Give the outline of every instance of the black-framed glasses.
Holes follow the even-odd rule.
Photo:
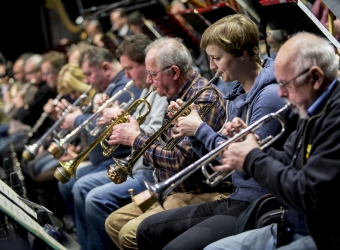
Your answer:
[[[294,80],[308,72],[310,69],[311,68],[309,68],[305,70],[293,78],[283,83],[278,83],[281,88],[285,88],[287,87],[287,83],[288,84]]]
[[[145,71],[148,73],[149,77],[153,79],[154,78],[156,77],[158,73],[166,70],[172,67],[172,65],[168,66],[161,70],[153,73],[148,72],[150,71]]]

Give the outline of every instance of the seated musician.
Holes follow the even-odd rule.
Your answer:
[[[248,124],[252,124],[262,117],[283,107],[285,103],[277,94],[278,87],[274,73],[274,62],[270,58],[264,61],[262,65],[259,55],[259,35],[257,25],[248,17],[240,13],[222,18],[206,29],[202,36],[201,47],[205,49],[210,58],[210,68],[222,74],[222,79],[226,82],[237,81],[235,87],[225,98],[227,109],[227,115],[226,122],[231,120],[235,117],[239,117]],[[147,218],[140,224],[137,233],[138,249],[201,249],[210,243],[234,233],[237,217],[255,200],[268,192],[246,173],[237,172],[232,175],[232,182],[235,188],[228,198],[187,206],[162,212]],[[197,115],[197,111],[193,110],[188,117],[179,117],[173,131],[173,137],[188,136],[195,151],[199,156],[203,156],[218,146],[224,139],[223,135],[230,131],[225,127],[221,134],[211,127]],[[281,126],[274,120],[273,123],[261,127],[257,132],[262,139],[270,135],[275,135],[281,130]],[[168,109],[176,109],[179,104],[172,102]],[[238,34],[243,34],[242,38]]]
[[[210,88],[203,90],[208,81],[192,69],[193,61],[189,51],[179,39],[173,38],[166,37],[155,40],[146,49],[145,66],[147,70],[147,82],[156,87],[158,95],[168,97],[168,102],[180,98],[186,101],[191,101],[203,107],[207,105],[211,107],[211,111],[206,114],[203,119],[214,129],[217,130],[221,128],[223,124],[225,116],[225,108],[222,95],[214,84],[209,84]],[[187,137],[180,141],[173,149],[166,149],[164,145],[159,142],[161,136],[165,143],[169,143],[170,139],[171,128],[167,128],[170,122],[168,115],[165,114],[162,128],[151,136],[141,131],[136,121],[133,117],[129,117],[129,123],[115,126],[110,139],[110,143],[115,144],[120,144],[131,145],[136,152],[146,151],[142,155],[155,166],[158,181],[164,181],[181,170],[189,164],[198,159],[198,155],[194,154]],[[120,248],[136,248],[136,240],[135,236],[137,228],[142,219],[159,212],[164,209],[156,203],[151,206],[144,214],[137,204],[133,202],[113,212],[106,220],[105,224],[106,230],[116,245]],[[217,190],[207,187],[202,181],[202,176],[198,174],[192,176],[191,180],[180,186],[174,191],[178,193],[171,198],[173,199],[166,200],[164,205],[167,209],[212,200],[221,193]],[[203,91],[201,95],[195,96],[201,89]],[[145,143],[150,144],[150,147],[146,147]]]
[[[145,190],[144,180],[153,181],[153,165],[142,158],[133,166],[133,174],[134,178],[128,178],[126,182],[119,184],[113,183],[107,176],[107,171],[105,170],[85,176],[75,183],[73,190],[75,213],[77,224],[77,238],[79,243],[83,249],[108,249],[115,247],[112,241],[105,231],[105,220],[110,213],[132,201],[128,190],[133,189],[135,195]],[[129,79],[133,80],[135,86],[143,90],[140,96],[142,98],[151,91],[151,82],[146,82],[147,74],[145,67],[145,55],[144,50],[151,41],[146,35],[127,36],[120,45],[116,53],[119,58],[126,75]],[[154,90],[145,100],[151,105],[151,110],[146,119],[140,126],[142,130],[148,133],[154,133],[161,127],[163,116],[168,104],[165,97],[160,97]],[[146,113],[149,108],[144,104],[140,104],[135,112],[129,114],[137,118]],[[104,120],[109,120],[111,112],[104,112],[112,108],[103,109]],[[97,124],[102,126],[112,124],[101,120],[97,120]],[[115,102],[114,112],[118,113],[123,112]]]
[[[222,155],[222,166],[215,167],[217,171],[228,171],[235,170],[247,173],[264,186],[281,202],[288,207],[287,214],[279,228],[274,224],[258,229],[248,231],[213,243],[205,248],[206,250],[225,249],[235,250],[240,249],[336,249],[340,248],[340,235],[339,226],[340,216],[338,212],[334,191],[338,190],[340,173],[339,162],[339,126],[340,105],[338,67],[339,61],[334,52],[334,48],[327,40],[308,33],[300,33],[293,36],[280,48],[275,61],[275,69],[277,80],[281,82],[278,92],[281,97],[287,99],[293,106],[299,114],[300,120],[298,128],[286,142],[282,151],[270,149],[266,152],[259,150],[254,135],[250,132],[244,141],[231,144]],[[232,125],[241,122],[236,120]]]
[[[104,93],[109,97],[113,96],[125,87],[129,81],[125,76],[122,66],[110,51],[104,48],[100,48],[95,46],[92,46],[84,51],[83,51],[80,62],[82,71],[85,76],[85,80],[87,84],[91,84],[96,89],[97,93]],[[85,176],[99,171],[106,170],[109,165],[115,163],[111,156],[103,156],[103,150],[101,145],[96,145],[88,154],[89,165],[76,169],[76,173],[77,179],[72,177],[68,182],[64,183],[59,182],[58,185],[60,193],[64,201],[68,211],[76,226],[81,223],[75,220],[75,212],[72,191],[75,183]],[[90,117],[93,113],[89,113],[83,114],[79,108],[74,111],[66,115],[60,127],[71,131],[79,126]],[[123,146],[125,147],[119,147],[112,155],[116,157],[123,157],[131,152],[131,147]],[[121,103],[128,103],[131,98],[130,94],[124,92],[117,100]],[[69,105],[69,104],[64,98],[57,105],[59,112]],[[134,96],[139,96],[141,92],[136,86],[132,85],[130,89]],[[97,139],[95,136],[87,135],[86,137],[88,145]],[[101,118],[99,114],[96,118]]]

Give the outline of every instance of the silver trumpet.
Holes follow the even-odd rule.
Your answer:
[[[103,110],[104,109],[110,107],[114,102],[116,100],[125,92],[129,93],[131,97],[128,103],[122,103],[120,106],[121,109],[125,109],[131,105],[135,98],[134,93],[128,89],[133,85],[133,81],[131,79],[126,85],[126,86],[115,95],[109,99],[104,102],[98,109],[94,115],[95,116],[91,117],[91,121],[93,121]],[[92,123],[88,122],[85,127],[85,128],[90,135],[95,137],[102,133],[105,130],[106,126],[96,126],[93,128],[90,127]]]
[[[46,131],[42,137],[40,137],[38,141],[31,145],[25,145],[25,148],[22,154],[23,158],[28,161],[32,161],[35,157],[37,154],[39,148],[45,141],[62,122],[67,114],[71,112],[73,108],[80,104],[81,101],[86,98],[89,92],[92,88],[92,86],[89,86],[85,92],[71,105],[66,108],[61,115],[61,117]]]
[[[280,137],[282,136],[285,131],[285,120],[278,114],[290,108],[290,104],[286,104],[285,106],[276,112],[268,114],[246,128],[242,130],[231,138],[225,141],[209,153],[202,157],[198,160],[176,174],[167,180],[162,182],[156,183],[152,183],[145,181],[144,182],[147,188],[162,207],[165,199],[168,194],[182,182],[189,177],[199,169],[201,169],[205,177],[207,178],[205,182],[211,187],[215,186],[224,180],[232,174],[235,170],[228,172],[214,172],[213,174],[209,174],[206,168],[221,152],[224,149],[231,143],[245,138],[247,134],[254,132],[268,122],[272,121],[274,119],[278,120],[282,128],[280,132],[275,136],[269,136],[259,142],[260,149],[263,150],[269,146]]]
[[[53,141],[48,148],[48,151],[52,154],[54,158],[58,158],[62,156],[65,152],[69,144],[75,139],[76,139],[81,130],[86,129],[91,136],[97,136],[100,132],[104,131],[106,127],[96,127],[90,131],[89,125],[104,109],[108,107],[124,93],[127,92],[131,95],[131,100],[124,106],[127,106],[133,102],[134,98],[134,94],[128,89],[133,85],[133,81],[129,81],[124,88],[119,91],[98,108],[96,112],[94,113],[87,119],[70,133],[63,138],[59,139],[54,139],[54,143]]]

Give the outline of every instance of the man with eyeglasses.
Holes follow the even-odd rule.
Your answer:
[[[299,33],[292,37],[280,48],[275,61],[275,71],[277,80],[281,82],[278,92],[279,96],[286,99],[301,116],[297,130],[287,140],[282,151],[278,151],[271,148],[265,152],[260,150],[254,134],[249,133],[244,141],[231,144],[222,154],[222,166],[216,167],[218,171],[229,171],[234,170],[246,172],[278,199],[283,204],[288,207],[287,214],[281,218],[280,223],[249,231],[220,240],[207,246],[204,250],[227,249],[340,249],[340,234],[339,223],[340,219],[335,192],[339,190],[340,170],[339,166],[340,138],[339,128],[340,124],[340,108],[339,61],[334,51],[334,47],[327,40],[308,33]],[[247,127],[241,121],[236,119],[231,123],[234,127],[238,124]]]
[[[190,53],[180,40],[175,38],[164,37],[156,40],[149,45],[146,49],[145,65],[147,74],[147,82],[153,85],[160,96],[166,96],[168,103],[179,98],[185,101],[189,101],[193,99],[195,95],[207,85],[208,81],[193,70],[193,61]],[[171,138],[171,132],[172,128],[170,127],[163,132],[161,138],[155,141],[146,151],[143,156],[155,166],[155,175],[158,181],[165,181],[175,174],[186,167],[199,158],[193,151],[192,147],[187,138],[185,137],[172,149],[165,149],[164,145],[158,140],[162,139],[167,144]],[[136,235],[137,228],[142,219],[159,212],[164,209],[156,203],[144,212],[133,202],[115,211],[107,218],[105,223],[106,231],[117,246],[121,249],[126,249],[137,248]],[[212,199],[221,194],[218,189],[211,188],[202,182],[204,178],[201,173],[197,172],[184,183],[179,185],[172,196],[164,202],[164,207],[167,209],[198,203]],[[123,124],[115,126],[110,137],[110,144],[118,144],[131,145],[135,151],[141,148],[151,136],[139,128],[136,119],[130,116],[128,124]],[[216,131],[220,129],[224,122],[226,112],[222,93],[219,92],[214,84],[209,84],[217,90],[218,96],[211,90],[204,91],[194,102],[198,106],[203,107],[212,103],[218,98],[218,100],[207,114],[203,117],[204,121]],[[169,117],[167,113],[164,114],[163,126],[167,123]]]

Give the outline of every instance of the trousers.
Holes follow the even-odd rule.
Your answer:
[[[126,181],[120,184],[113,183],[108,177],[105,170],[85,176],[75,183],[72,191],[74,199],[75,214],[77,229],[77,238],[82,250],[90,249],[92,250],[96,249],[100,250],[107,249],[117,249],[105,230],[105,220],[110,213],[131,202],[131,196],[128,190],[131,188],[134,189],[134,194],[138,194],[146,189],[144,181],[153,181],[153,169],[142,169],[133,175],[133,179],[128,177]]]
[[[139,250],[156,249],[172,250],[181,249],[202,249],[209,244],[225,237],[235,234],[236,221],[240,214],[249,206],[249,202],[227,199],[222,199],[198,204],[190,205],[165,211],[151,216],[142,221],[137,230],[137,244]]]
[[[261,228],[248,231],[232,236],[222,239],[211,244],[204,248],[204,250],[268,250],[317,250],[316,244],[310,235],[304,236],[298,234],[294,234],[290,243],[284,246],[277,248],[276,247],[277,223]]]
[[[156,203],[149,208],[144,214],[140,209],[135,203],[131,203],[117,210],[109,215],[105,222],[105,227],[106,231],[109,235],[115,244],[121,249],[138,249],[137,244],[136,236],[138,227],[143,220],[152,215],[169,209],[177,208],[182,207],[193,204],[196,204],[213,200],[217,197],[221,195],[221,193],[214,192],[214,193],[191,194],[189,193],[178,193],[168,196],[165,200],[163,204],[164,208]]]

